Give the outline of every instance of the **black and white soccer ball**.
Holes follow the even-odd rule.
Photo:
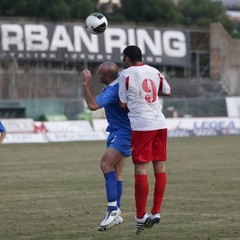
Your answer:
[[[91,14],[86,18],[85,25],[86,29],[89,33],[97,35],[103,33],[106,29],[108,27],[108,23],[107,19],[103,14],[99,13],[96,12]]]

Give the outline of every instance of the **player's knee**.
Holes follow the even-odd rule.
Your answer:
[[[154,172],[157,173],[162,173],[166,171],[165,166],[165,162],[163,161],[159,161],[157,162],[153,162]]]
[[[111,162],[108,161],[103,159],[100,163],[100,167],[103,173],[109,172],[114,170],[113,166],[112,166]]]

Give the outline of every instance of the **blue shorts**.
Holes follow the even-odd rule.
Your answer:
[[[112,132],[108,135],[107,142],[106,141],[107,148],[111,147],[115,149],[120,152],[123,156],[128,157],[131,155],[131,131],[123,131],[121,128],[121,130],[113,132]]]

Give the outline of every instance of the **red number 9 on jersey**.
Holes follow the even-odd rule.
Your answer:
[[[142,83],[142,88],[145,93],[146,93],[145,98],[146,101],[149,102],[155,102],[157,98],[157,93],[155,84],[154,84],[153,80],[149,79],[144,79]]]

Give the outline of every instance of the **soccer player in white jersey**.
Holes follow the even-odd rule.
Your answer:
[[[0,145],[1,145],[6,136],[6,130],[4,126],[1,122],[0,120]]]
[[[121,108],[119,104],[119,99],[118,92],[119,88],[118,73],[118,67],[115,63],[109,62],[104,62],[98,67],[97,74],[100,82],[106,85],[102,93],[95,97],[92,92],[90,84],[91,80],[91,73],[88,69],[84,69],[82,73],[84,96],[89,109],[93,111],[104,107],[108,124],[106,131],[109,132],[106,144],[107,148],[101,159],[100,166],[105,178],[106,198],[107,196],[108,205],[107,212],[99,227],[99,231],[104,231],[122,222],[123,220],[121,216],[120,206],[120,202],[122,194],[122,188],[123,188],[121,176],[124,163],[126,159],[131,153],[130,143],[131,145],[131,131],[130,122],[126,111]]]
[[[167,126],[165,118],[162,112],[158,96],[163,95],[167,96],[171,94],[171,90],[169,85],[165,78],[157,69],[145,64],[142,59],[142,53],[139,47],[133,45],[125,48],[123,52],[123,65],[125,69],[121,73],[119,77],[119,95],[122,107],[127,109],[132,129],[131,150],[132,148],[132,160],[134,164],[135,172],[135,196],[136,214],[135,221],[137,234],[141,232],[144,228],[152,227],[155,223],[159,223],[161,218],[160,215],[161,206],[165,190],[166,182],[165,162],[167,158],[166,154],[167,142]],[[152,162],[155,178],[153,204],[149,215],[146,208],[149,189],[147,170],[149,162]]]

